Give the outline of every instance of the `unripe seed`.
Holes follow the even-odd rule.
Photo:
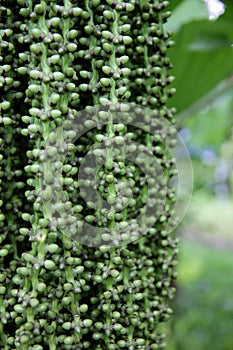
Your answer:
[[[64,328],[66,330],[70,330],[72,326],[72,323],[70,322],[66,322],[62,324],[62,328]]]
[[[63,73],[59,72],[54,72],[53,74],[53,78],[55,81],[59,81],[64,79],[65,77]]]
[[[75,39],[78,35],[78,31],[74,29],[73,29],[69,31],[68,35],[70,39]],[[60,19],[59,20],[60,22]]]
[[[46,269],[51,270],[55,270],[56,268],[56,267],[55,263],[51,260],[45,260],[44,265]]]
[[[119,331],[123,329],[121,328],[123,328],[121,324],[117,323],[114,324],[114,329],[115,331]]]
[[[32,79],[38,80],[42,76],[40,71],[36,70],[31,70],[29,74]],[[26,73],[25,71],[24,75]]]
[[[95,328],[98,328],[96,329],[101,330],[103,327],[103,323],[101,322],[97,322],[94,324]]]
[[[37,28],[32,28],[31,31],[32,36],[36,39],[38,39],[41,35],[41,30]]]
[[[38,223],[41,227],[46,228],[48,225],[48,220],[46,219],[39,219]]]
[[[62,113],[61,111],[57,109],[53,109],[52,111],[51,109],[51,113],[50,111],[52,118],[54,118],[55,119],[61,117]]]
[[[87,85],[89,84],[80,84],[79,87],[80,90],[83,91],[87,91],[89,86]]]
[[[98,99],[100,100],[99,101],[100,105],[107,105],[110,101],[106,98],[102,97]]]
[[[69,345],[73,344],[74,339],[72,338],[74,337],[68,336],[64,339],[64,344]]]
[[[30,214],[26,213],[23,213],[22,216],[23,220],[26,221],[30,221],[31,217]]]
[[[0,249],[0,257],[4,257],[8,255],[8,253],[9,253],[7,249],[3,248],[4,249]]]
[[[103,47],[104,51],[108,53],[112,51],[112,46],[108,43],[103,43]]]
[[[77,50],[77,45],[74,43],[69,43],[67,46],[68,51],[73,53],[74,52]]]
[[[5,101],[1,103],[0,104],[0,110],[3,109],[1,110],[5,110],[9,109],[10,105],[10,102],[9,101]]]
[[[81,313],[86,313],[88,309],[88,305],[87,304],[84,304],[80,305],[79,309]]]
[[[60,60],[62,58],[58,55],[56,54],[51,56],[48,58],[48,61],[53,64],[57,64]]]
[[[124,340],[121,340],[117,342],[118,346],[121,348],[125,348],[127,344],[126,343]]]
[[[6,287],[2,286],[0,286],[0,295],[4,295],[6,292]]]
[[[18,304],[17,304],[15,305],[14,306],[14,310],[18,313],[23,313],[24,311],[24,309],[22,305]]]
[[[40,54],[38,53],[42,52],[42,49],[40,44],[33,44],[30,46],[30,50],[35,54]]]
[[[82,13],[83,12],[81,8],[77,7],[73,7],[72,10],[72,14],[75,16],[80,16]]]
[[[30,300],[30,304],[32,308],[34,308],[38,306],[39,304],[39,300],[35,298],[33,298]]]
[[[62,304],[65,305],[69,305],[72,301],[70,297],[63,297],[62,300]]]
[[[92,323],[93,323],[91,319],[84,319],[83,324],[84,322],[84,326],[88,328],[91,327]]]
[[[100,340],[102,337],[101,333],[95,332],[94,334],[93,332],[92,338],[95,340]]]
[[[39,282],[36,286],[37,291],[40,292],[44,292],[46,289],[46,284],[42,282]]]
[[[128,45],[132,43],[133,39],[129,36],[123,36],[123,41],[125,45]]]
[[[66,87],[68,90],[69,92],[70,90],[70,92],[75,90],[76,87],[74,83],[68,83],[67,82]]]
[[[132,12],[134,9],[135,8],[133,4],[127,3],[126,4],[126,11],[128,12]]]
[[[40,345],[37,344],[33,346],[32,349],[33,350],[43,350],[43,347]]]
[[[128,68],[123,68],[122,67],[121,72],[123,76],[128,76],[131,72],[132,71]]]
[[[2,120],[3,120],[3,124],[6,126],[8,126],[12,124],[12,119],[8,117],[3,117]]]
[[[111,71],[111,67],[107,66],[103,66],[102,69],[103,73],[107,74],[108,76]]]
[[[112,183],[114,180],[114,176],[111,174],[110,174],[106,176],[106,180],[108,183]]]

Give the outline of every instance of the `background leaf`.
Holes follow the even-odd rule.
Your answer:
[[[179,113],[190,108],[195,103],[213,89],[217,84],[233,74],[233,49],[232,45],[233,41],[233,2],[229,1],[225,1],[226,7],[226,12],[216,20],[212,21],[205,19],[199,19],[205,15],[201,12],[198,21],[196,17],[196,14],[204,4],[199,4],[199,1],[194,5],[192,0],[186,0],[180,3],[175,7],[174,12],[167,24],[168,28],[179,28],[174,35],[174,39],[177,43],[170,51],[170,55],[173,66],[172,72],[176,79],[174,83],[177,91],[173,98],[170,101],[170,105],[175,106]],[[195,16],[191,14],[192,10],[195,12]],[[177,21],[176,25],[173,23]]]
[[[193,21],[198,21],[201,19],[208,19],[209,15],[209,13],[207,7],[203,1],[201,0],[188,0],[181,2],[177,2],[177,6],[173,9],[173,11],[172,15],[169,20],[165,26],[165,29],[171,31],[175,32],[179,31],[184,24],[189,23]]]

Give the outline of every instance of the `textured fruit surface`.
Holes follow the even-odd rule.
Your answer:
[[[173,161],[162,145],[164,140],[174,141],[170,131],[162,126],[155,135],[121,121],[114,123],[107,109],[109,105],[121,103],[123,112],[127,113],[127,104],[150,108],[153,112],[148,118],[148,123],[163,118],[174,124],[173,110],[166,107],[167,99],[175,92],[169,86],[173,79],[169,74],[171,64],[167,55],[167,49],[170,45],[170,34],[163,31],[163,27],[168,15],[166,11],[167,1],[138,1],[88,0],[82,1],[8,0],[1,3],[0,10],[0,146],[0,188],[1,192],[0,211],[0,345],[1,349],[20,349],[24,350],[57,349],[161,349],[165,347],[164,337],[159,330],[159,324],[168,319],[172,311],[168,305],[175,292],[173,285],[177,240],[165,230],[174,201],[172,191],[164,194],[156,179],[151,178],[152,186],[167,201],[163,213],[159,220],[135,241],[119,246],[107,245],[109,237],[106,233],[102,238],[106,243],[96,247],[81,244],[70,235],[64,234],[64,226],[71,234],[73,225],[86,223],[100,228],[104,226],[111,230],[118,227],[125,232],[125,240],[130,232],[137,233],[138,227],[133,223],[146,201],[147,184],[140,167],[127,160],[120,154],[116,157],[111,151],[111,145],[121,150],[125,140],[131,140],[129,151],[134,152],[136,147],[133,141],[145,146],[156,156],[166,178],[172,177]],[[106,141],[110,146],[104,163],[97,174],[98,191],[111,209],[107,211],[94,211],[92,203],[86,204],[79,191],[78,171],[86,155],[94,144],[94,156],[103,158],[104,152],[100,145]],[[67,129],[63,135],[69,142],[66,151],[58,147],[60,140],[55,132],[58,128],[74,121],[80,110],[90,111],[92,106],[103,106],[98,116],[104,123],[94,129],[91,117],[77,121],[89,130],[73,143],[75,133]],[[63,188],[63,197],[59,196],[59,191],[54,191],[54,177],[59,173],[57,186]],[[92,175],[92,166],[84,168],[86,176]],[[143,147],[137,157],[139,164],[143,158]],[[43,168],[44,163],[48,168],[44,177]],[[88,180],[84,185],[90,188],[92,183]],[[115,187],[124,195],[119,197]],[[71,208],[74,215],[69,215]]]

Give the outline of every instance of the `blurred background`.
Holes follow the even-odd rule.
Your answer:
[[[233,0],[220,1],[216,0],[173,0],[171,4],[172,15],[166,25],[166,29],[173,31],[176,44],[170,51],[170,55],[173,66],[173,74],[176,78],[174,85],[177,91],[169,104],[177,108],[177,114],[178,126],[187,146],[192,160],[194,175],[194,188],[192,200],[186,216],[176,233],[180,238],[180,251],[178,268],[177,293],[173,305],[174,314],[169,324],[165,326],[168,340],[167,350],[233,350]]]

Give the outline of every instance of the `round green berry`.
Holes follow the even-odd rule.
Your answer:
[[[44,265],[46,269],[51,270],[55,270],[56,268],[56,264],[51,260],[45,260]]]
[[[101,333],[95,332],[94,334],[93,332],[92,338],[95,340],[100,340],[102,337]]]
[[[79,309],[81,313],[86,313],[88,310],[88,305],[87,304],[84,304],[80,305]]]

